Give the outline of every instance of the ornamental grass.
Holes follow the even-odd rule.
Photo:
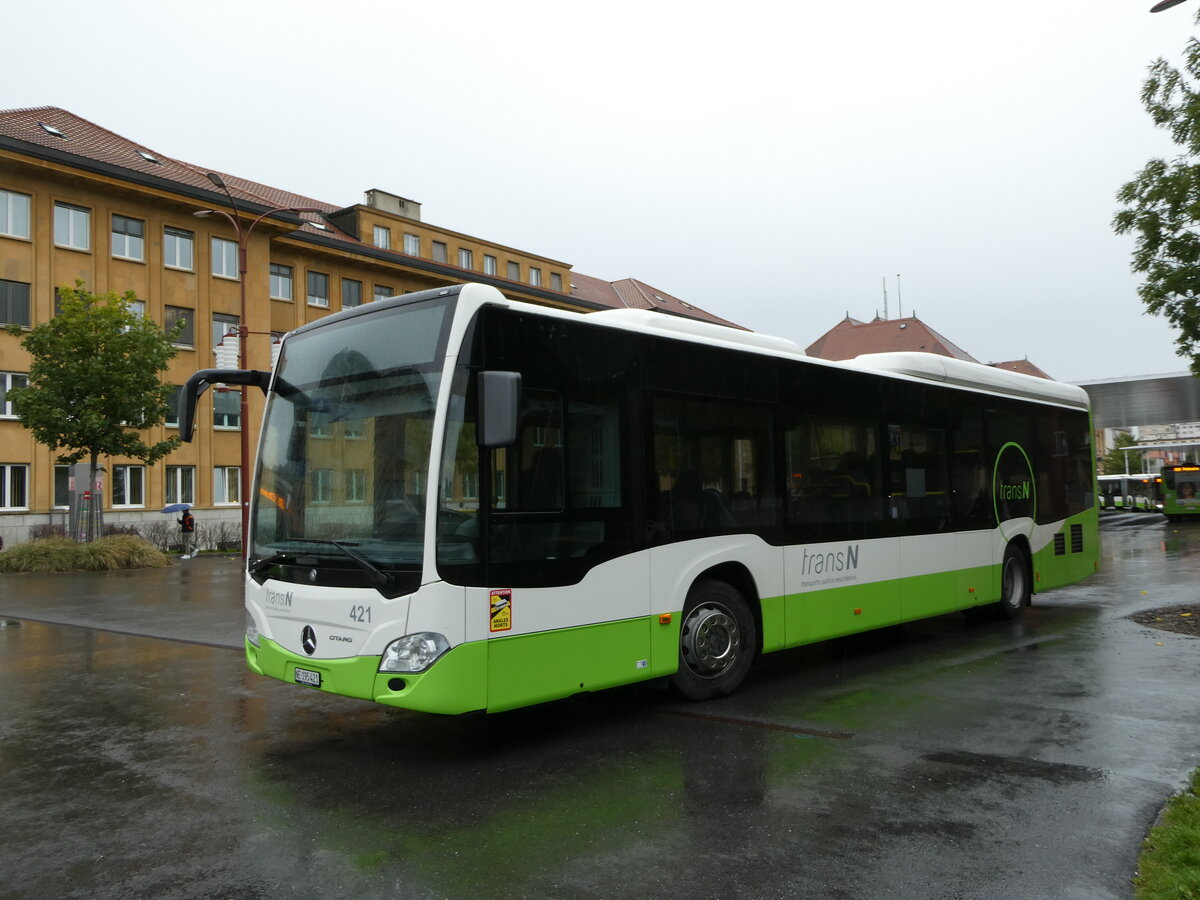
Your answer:
[[[0,553],[0,573],[51,573],[75,571],[101,571],[121,569],[164,567],[170,565],[170,558],[142,538],[130,535],[115,535],[87,543],[78,543],[67,537],[53,537],[19,544]]]

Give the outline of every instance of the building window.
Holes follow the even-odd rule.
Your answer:
[[[179,322],[183,322],[184,326],[180,333],[173,339],[176,345],[188,347],[195,347],[194,309],[171,306],[164,306],[164,328],[169,333]]]
[[[271,298],[289,301],[293,301],[293,267],[271,263],[270,267],[269,280],[269,294]]]
[[[30,284],[22,282],[11,281],[0,279],[0,325],[14,324],[29,327],[31,323],[30,310]]]
[[[483,268],[484,274],[491,275],[496,275],[498,271],[497,264],[497,258],[494,256],[485,254],[483,258]]]
[[[215,390],[213,394],[213,405],[214,427],[218,429],[238,429],[240,421],[240,391],[232,390]]]
[[[28,465],[22,464],[0,464],[0,509],[28,509],[27,487],[28,483]]]
[[[220,277],[238,279],[238,246],[235,242],[220,238],[214,237],[211,239],[212,259],[212,275]]]
[[[183,385],[170,385],[173,389],[172,393],[168,396],[167,404],[168,408],[164,421],[165,427],[171,427],[178,428],[180,423],[179,414]]]
[[[448,263],[448,251],[446,242],[432,241],[432,258],[435,262]]]
[[[375,247],[383,249],[391,249],[391,245],[390,228],[379,225],[374,225],[373,230],[373,240]]]
[[[126,308],[138,319],[142,319],[145,315],[145,301],[139,300],[125,300]]]
[[[381,300],[393,296],[393,288],[389,286],[378,284],[374,285],[374,300]]]
[[[467,269],[473,269],[473,251],[465,248],[460,248],[458,252],[458,263],[460,268]]]
[[[226,314],[213,314],[211,329],[212,344],[215,353],[227,335],[233,332],[235,336],[235,342],[239,324],[239,317]]]
[[[403,252],[408,255],[415,256],[420,256],[421,251],[420,244],[420,239],[419,235],[410,233],[405,233],[403,237]]]
[[[8,372],[0,372],[0,418],[15,418],[16,414],[7,393],[13,388],[24,387],[28,385],[28,376],[24,374]]]
[[[195,493],[194,489],[195,475],[195,468],[191,466],[172,466],[168,465],[165,469],[166,484],[165,499],[168,504],[175,503],[195,503]]]
[[[194,266],[194,235],[191,231],[165,226],[163,247],[164,265],[171,268],[176,268],[191,271]]]
[[[360,503],[365,502],[367,496],[366,487],[366,469],[350,469],[345,471],[344,501],[348,503]]]
[[[141,507],[145,505],[144,498],[144,483],[145,467],[141,465],[114,465],[112,469],[111,490],[112,504],[113,508],[124,507]]]
[[[0,190],[0,235],[26,239],[30,237],[31,207],[31,197],[27,195],[4,190]]]
[[[56,245],[79,250],[90,250],[90,209],[63,203],[55,203],[54,238]]]
[[[214,468],[214,505],[235,505],[240,503],[240,468],[236,466],[219,466]]]
[[[507,278],[512,281],[520,281],[520,266],[519,262],[509,261],[507,264]]]
[[[542,282],[541,276],[542,274],[540,268],[530,266],[529,269],[529,284],[533,286],[540,286]]]
[[[329,275],[322,273],[310,271],[307,274],[307,301],[310,306],[329,307]]]
[[[313,469],[311,477],[311,485],[312,489],[310,503],[318,503],[327,504],[332,502],[333,469]]]
[[[66,464],[55,464],[53,478],[53,507],[62,509],[69,508],[70,498],[70,472],[71,466]]]
[[[112,256],[137,261],[144,261],[144,239],[145,225],[144,221],[113,214],[112,219],[111,248]]]
[[[360,306],[362,302],[362,282],[355,280],[343,278],[341,283],[342,293],[342,302],[343,308],[348,308]]]
[[[561,273],[551,273],[551,288],[555,291],[562,292],[563,288],[563,279]]]

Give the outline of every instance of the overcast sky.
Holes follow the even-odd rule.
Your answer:
[[[848,314],[863,321],[882,313],[885,278],[890,318],[914,314],[983,362],[1027,357],[1059,380],[1083,381],[1186,370],[1165,320],[1144,315],[1129,262],[1132,240],[1111,233],[1115,191],[1153,156],[1173,155],[1173,145],[1152,125],[1137,99],[1147,66],[1159,55],[1175,61],[1191,33],[1198,0],[1152,16],[1149,0],[1011,0],[1003,4],[943,0],[700,4],[612,1],[591,5],[560,2],[265,2],[145,3],[62,0],[9,10],[0,108],[57,105],[167,155],[343,206],[363,201],[363,191],[376,187],[422,202],[425,221],[570,263],[579,272],[609,280],[633,276],[732,321],[808,345]]]

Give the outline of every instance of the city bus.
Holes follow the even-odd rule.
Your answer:
[[[1190,519],[1200,521],[1200,465],[1192,463],[1164,467],[1161,471],[1162,512],[1172,521],[1178,521]]]
[[[791,341],[646,310],[566,311],[508,300],[491,285],[469,284],[384,299],[326,317],[286,335],[273,372],[212,369],[193,374],[182,394],[181,433],[190,439],[198,399],[212,383],[259,388],[268,394],[252,490],[245,580],[246,662],[254,673],[323,691],[433,713],[495,712],[651,679],[664,680],[686,699],[703,700],[733,693],[758,655],[954,611],[980,610],[1017,618],[1034,593],[1077,582],[1098,567],[1098,515],[1088,397],[1077,387],[928,354],[882,354],[842,364],[809,358]]]
[[[1152,474],[1098,475],[1099,500],[1103,508],[1109,509],[1138,510],[1151,511],[1161,507],[1161,478]]]

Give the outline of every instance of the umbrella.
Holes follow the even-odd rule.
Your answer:
[[[190,508],[191,504],[189,503],[176,503],[165,506],[161,511],[162,514],[169,514],[179,512]]]

